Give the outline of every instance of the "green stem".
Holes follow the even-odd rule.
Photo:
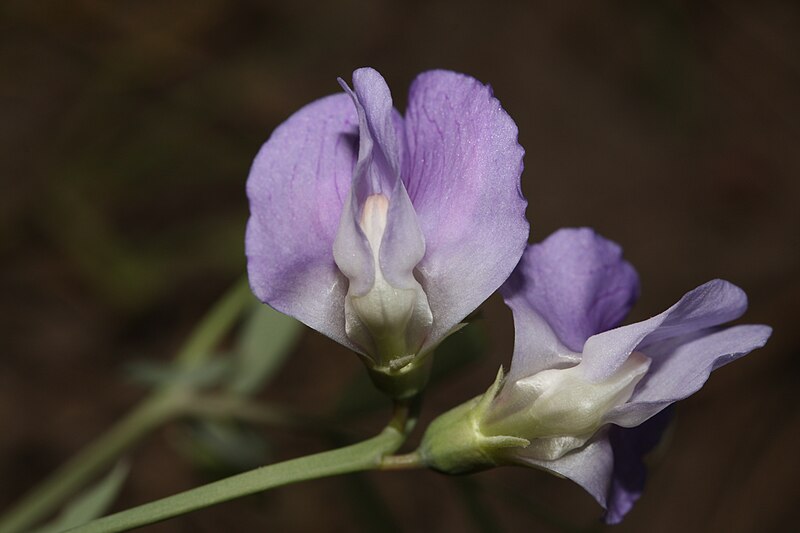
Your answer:
[[[416,451],[411,453],[400,455],[392,455],[384,457],[379,466],[380,470],[397,470],[422,468],[426,466],[419,452]]]
[[[228,291],[202,319],[200,323],[196,326],[189,338],[175,357],[177,363],[185,368],[199,365],[205,361],[213,354],[213,350],[227,334],[249,304],[254,300],[245,277],[232,286]]]
[[[135,442],[153,429],[173,416],[177,404],[173,395],[159,394],[143,402],[125,418],[114,426],[92,444],[81,451],[30,493],[14,508],[0,519],[0,533],[15,533],[27,530],[32,525],[53,511],[79,488],[110,465]]]
[[[266,466],[108,516],[71,530],[71,533],[110,533],[124,531],[160,521],[206,507],[265,490],[297,482],[372,469],[380,467],[384,457],[395,452],[404,443],[408,430],[414,425],[409,419],[409,409],[407,405],[399,405],[391,422],[379,435],[359,443],[341,448]]]
[[[66,499],[109,465],[136,442],[155,428],[181,413],[185,407],[186,392],[175,387],[169,387],[154,392],[124,418],[90,445],[85,448],[26,496],[14,507],[0,518],[0,533],[17,533],[25,530],[58,508]],[[176,358],[177,362],[187,368],[200,364],[212,355],[213,350],[228,332],[252,299],[245,280],[236,283],[198,324]]]

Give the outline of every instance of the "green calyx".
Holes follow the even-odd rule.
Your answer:
[[[513,436],[501,435],[487,436],[480,431],[480,422],[503,384],[503,373],[501,368],[494,383],[484,394],[466,402],[441,415],[430,424],[423,437],[419,452],[426,466],[448,474],[461,474],[485,469],[504,464],[501,451],[508,448],[529,446],[530,442],[526,439]]]
[[[433,358],[433,353],[411,358],[411,361],[403,366],[375,366],[366,361],[369,375],[374,384],[380,391],[396,400],[405,400],[418,395],[424,390],[429,380]]]

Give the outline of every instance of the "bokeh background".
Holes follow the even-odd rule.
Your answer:
[[[242,235],[247,216],[244,184],[252,158],[273,129],[306,102],[339,90],[336,80],[367,64],[381,70],[402,110],[409,83],[419,71],[441,67],[466,72],[489,84],[517,123],[526,153],[523,185],[534,242],[560,227],[590,225],[621,244],[641,275],[643,291],[632,321],[660,312],[690,288],[719,276],[745,287],[752,302],[745,321],[771,324],[776,330],[767,348],[717,372],[702,391],[680,405],[674,432],[656,462],[644,497],[617,531],[787,531],[797,524],[800,427],[798,384],[800,272],[800,12],[797,2],[657,1],[484,3],[475,0],[295,2],[176,0],[134,2],[6,0],[0,7],[0,506],[4,508],[126,412],[147,391],[123,371],[133,360],[167,361],[202,314],[244,270]],[[483,531],[570,531],[596,528],[601,510],[579,487],[539,472],[508,468],[455,479],[423,471],[369,474],[292,486],[175,519],[148,531]],[[263,398],[308,414],[323,414],[362,369],[354,355],[308,330]],[[175,425],[157,432],[132,453],[133,472],[115,508],[123,508],[186,489],[211,479],[175,451]],[[441,380],[428,396],[422,421],[484,390],[500,364],[508,364],[512,342],[510,314],[495,295],[484,307],[480,326],[489,332],[488,356]],[[258,430],[267,441],[270,462],[328,448],[332,443],[313,434],[271,427]],[[381,411],[349,420],[344,428],[357,438],[378,430],[385,415]]]

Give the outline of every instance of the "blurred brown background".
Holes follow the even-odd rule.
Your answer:
[[[800,285],[800,9],[796,2],[511,2],[495,6],[476,1],[267,2],[214,0],[121,2],[14,0],[0,6],[0,510],[8,505],[129,409],[146,390],[124,378],[122,367],[133,359],[167,360],[202,313],[243,270],[244,184],[252,158],[271,130],[306,102],[339,90],[335,80],[366,64],[381,70],[402,110],[408,85],[418,72],[437,67],[466,72],[490,84],[519,127],[526,153],[523,183],[534,242],[561,226],[590,225],[621,244],[642,278],[643,296],[631,319],[641,319],[665,309],[689,288],[719,276],[745,287],[752,301],[745,321],[770,324],[776,329],[768,347],[714,374],[706,389],[679,406],[676,430],[640,502],[617,531],[784,531],[797,527],[800,414],[797,401]],[[425,471],[370,474],[293,486],[175,519],[148,531],[481,531],[475,497],[496,531],[552,531],[593,526],[601,513],[592,499],[570,483],[533,470],[503,469],[456,480]],[[322,413],[360,368],[355,357],[310,330],[264,398],[310,413]],[[115,509],[178,492],[208,480],[175,454],[169,429],[157,432],[133,453],[133,473]],[[485,390],[498,366],[509,362],[512,330],[509,313],[495,296],[483,309],[491,334],[490,355],[429,393],[422,420]],[[267,428],[273,461],[327,448],[331,444],[312,435]],[[354,421],[348,431],[365,436],[381,427],[382,412]]]

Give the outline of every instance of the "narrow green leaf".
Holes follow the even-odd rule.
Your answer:
[[[85,491],[67,505],[61,513],[52,521],[36,530],[35,533],[59,533],[89,522],[103,515],[111,506],[121,490],[129,470],[128,464],[121,460],[107,475],[96,484]]]
[[[276,373],[292,350],[302,331],[301,323],[259,302],[255,302],[240,336],[234,360],[234,369],[228,388],[232,392],[240,394],[252,394],[260,388]]]
[[[219,383],[230,374],[232,365],[229,359],[218,357],[187,368],[172,362],[167,363],[147,360],[133,361],[125,366],[125,370],[129,378],[135,382],[149,386],[158,387],[181,384],[199,388],[210,387]]]
[[[174,359],[178,365],[188,368],[200,365],[212,356],[216,347],[228,334],[231,328],[240,318],[254,299],[246,278],[240,278],[203,317]]]
[[[177,434],[173,442],[179,452],[199,467],[214,475],[229,475],[255,468],[266,463],[269,453],[269,445],[260,432],[249,426],[230,421],[194,421],[182,426],[182,431]]]

